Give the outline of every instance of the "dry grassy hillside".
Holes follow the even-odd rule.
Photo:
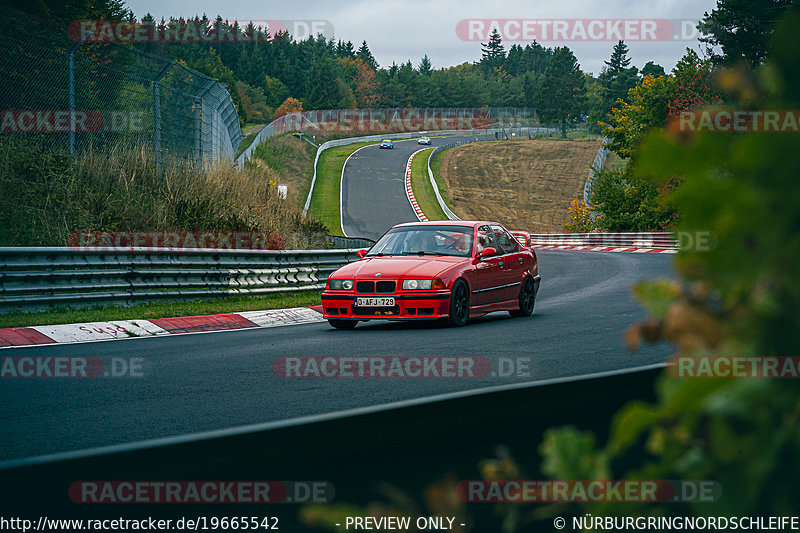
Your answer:
[[[560,232],[568,216],[568,206],[572,198],[583,198],[583,188],[592,163],[600,145],[599,141],[592,141],[535,139],[514,141],[473,143],[444,151],[439,171],[453,202],[454,211],[463,219],[486,219],[498,221],[510,228],[535,232]]]

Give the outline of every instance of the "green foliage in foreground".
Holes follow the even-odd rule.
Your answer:
[[[614,170],[602,170],[596,173],[596,179],[592,192],[592,207],[597,215],[592,222],[593,229],[601,229],[607,231],[664,231],[674,225],[677,216],[673,209],[664,202],[663,192],[675,186],[678,180],[672,180],[662,187],[647,178],[636,175],[631,170],[631,165]]]
[[[677,262],[681,275],[694,283],[689,290],[667,282],[642,284],[635,290],[655,315],[652,320],[630,330],[628,340],[635,346],[640,339],[674,341],[681,354],[796,356],[800,316],[800,208],[800,190],[794,158],[800,151],[800,135],[788,133],[702,133],[685,137],[661,132],[646,140],[636,159],[634,171],[639,177],[652,176],[658,186],[679,175],[683,184],[669,196],[682,218],[677,229],[714,231],[719,245],[711,251],[680,252]],[[754,515],[793,515],[797,509],[796,483],[800,476],[800,387],[793,379],[680,379],[663,375],[657,383],[657,403],[630,402],[612,421],[610,438],[602,447],[581,447],[567,457],[569,447],[551,445],[555,442],[575,442],[587,438],[572,428],[551,429],[540,450],[553,478],[592,476],[592,468],[576,469],[574,465],[611,464],[611,479],[656,479],[715,480],[723,490],[717,503],[692,503],[689,510],[696,515],[743,516]],[[800,52],[795,39],[800,29],[800,13],[790,13],[779,25],[774,36],[771,59],[757,77],[740,71],[730,99],[757,109],[797,109],[800,103]],[[673,504],[604,503],[587,505],[579,511],[600,515],[679,515],[683,509]]]

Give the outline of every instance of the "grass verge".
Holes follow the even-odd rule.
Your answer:
[[[431,168],[435,180],[445,204],[453,211],[453,206],[445,181],[441,178],[440,167],[446,150],[441,150],[434,155],[431,161]]]
[[[267,179],[287,186],[287,199],[300,210],[305,201],[310,185],[316,148],[310,144],[291,134],[284,134],[270,137],[257,146],[246,166],[256,168],[265,175]]]
[[[101,306],[80,310],[58,309],[32,313],[14,313],[0,315],[0,328],[105,321],[163,318],[273,309],[319,305],[321,292],[316,289],[307,291],[271,294],[261,297],[238,295],[224,298],[164,303],[149,303],[128,307],[119,307]]]
[[[414,195],[419,205],[426,217],[430,220],[448,220],[448,218],[440,206],[437,200],[427,172],[427,160],[434,148],[430,148],[417,153],[412,161],[411,172],[411,182]]]
[[[276,231],[284,237],[285,247],[299,249],[323,246],[327,242],[324,226],[312,220],[303,218],[301,206],[278,198],[275,187],[268,184],[269,174],[255,165],[241,170],[229,162],[220,161],[209,167],[201,168],[190,161],[165,157],[162,170],[157,168],[151,152],[144,147],[113,147],[104,152],[87,150],[76,158],[32,140],[15,137],[0,138],[0,227],[5,228],[0,237],[0,246],[65,246],[74,231],[92,231],[161,232],[166,231]]]
[[[343,166],[347,158],[358,149],[364,146],[375,144],[374,142],[351,144],[329,148],[321,153],[317,166],[317,176],[311,201],[309,212],[315,219],[321,221],[332,235],[342,236],[340,218],[340,183]]]

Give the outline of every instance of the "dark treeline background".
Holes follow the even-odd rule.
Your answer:
[[[269,41],[212,43],[138,43],[134,45],[142,50],[175,60],[217,79],[227,86],[237,106],[242,123],[264,123],[287,111],[320,109],[387,107],[535,107],[548,122],[584,122],[588,116],[595,121],[609,112],[617,97],[622,97],[649,70],[663,73],[663,68],[649,63],[641,73],[631,66],[624,43],[620,43],[598,77],[584,74],[570,48],[547,48],[536,42],[506,48],[497,32],[476,51],[476,61],[436,69],[426,54],[415,64],[410,60],[401,64],[379,65],[366,42],[356,43],[317,36],[298,41],[287,33],[268,34]],[[59,0],[11,0],[10,4],[19,9],[68,24],[77,20],[123,20],[160,26],[171,21],[155,20],[148,14],[139,21],[121,0],[78,0],[67,2]],[[260,30],[252,25],[243,27],[204,15],[195,17],[194,25],[211,28],[221,25],[252,35]]]
[[[267,34],[255,42],[220,42],[138,43],[133,46],[180,62],[220,81],[230,90],[242,124],[266,123],[287,112],[301,110],[386,107],[533,107],[544,122],[561,124],[587,122],[593,127],[612,118],[609,113],[631,99],[629,92],[651,74],[655,79],[666,74],[664,68],[649,60],[640,70],[631,64],[627,46],[621,40],[609,50],[609,57],[598,75],[584,72],[569,47],[545,47],[536,42],[506,47],[495,30],[487,42],[476,46],[476,60],[453,66],[436,68],[426,54],[415,65],[410,59],[403,64],[379,65],[366,42],[356,43],[318,36],[299,41],[287,33]],[[736,60],[754,66],[762,62],[773,22],[792,0],[759,0],[745,5],[729,0],[719,0],[716,10],[706,14],[699,26],[709,66]],[[138,20],[122,0],[8,0],[16,8],[68,24],[80,20],[119,20],[160,26],[184,19],[156,20],[148,14]],[[193,18],[194,27],[216,28],[220,26],[252,36],[263,30],[250,24],[242,28],[237,24],[204,15]],[[688,51],[683,61],[697,63],[697,55]],[[732,31],[741,25],[748,31]]]

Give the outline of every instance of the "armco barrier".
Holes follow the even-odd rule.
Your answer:
[[[586,246],[632,248],[653,248],[674,250],[678,249],[678,243],[673,233],[667,232],[624,232],[620,233],[573,233],[551,234],[530,234],[532,246]]]
[[[334,250],[297,250],[293,251],[153,248],[113,248],[77,249],[57,247],[9,248],[0,248],[0,313],[41,310],[60,305],[74,307],[102,304],[128,305],[146,300],[163,301],[177,299],[238,294],[261,294],[276,292],[321,289],[329,274],[339,266],[357,259],[356,249]]]
[[[598,151],[594,160],[585,184],[584,191],[584,202],[586,205],[590,205],[593,188],[596,177],[596,172],[603,169],[608,153],[608,149],[607,145],[611,142],[609,138],[603,138],[601,146]]]
[[[335,236],[329,236],[329,242],[332,248],[337,249],[368,249],[376,242],[372,240],[364,238],[355,238]]]

